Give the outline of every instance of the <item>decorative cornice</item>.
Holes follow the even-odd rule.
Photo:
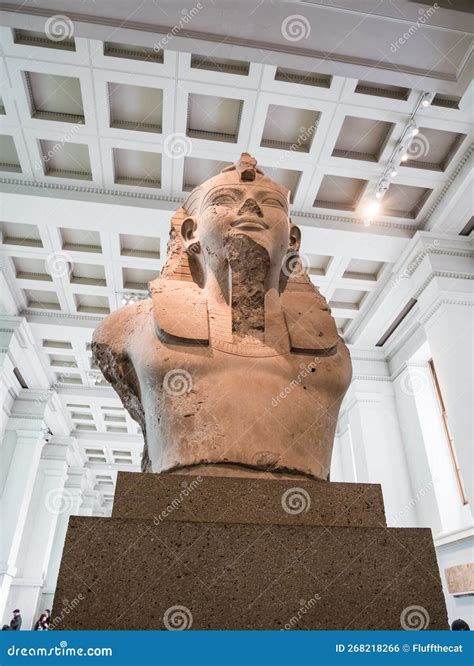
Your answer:
[[[445,299],[440,299],[429,311],[419,318],[420,323],[424,325],[430,320],[442,305],[456,305],[472,307],[474,306],[474,301],[463,300]]]
[[[451,174],[443,188],[435,200],[418,226],[418,229],[421,230],[425,227],[437,208],[466,165],[474,150],[474,144],[470,144],[470,145],[457,165]]]
[[[432,281],[433,279],[438,277],[445,278],[461,279],[472,280],[474,279],[474,274],[470,273],[464,273],[452,271],[433,271],[425,280],[415,293],[413,295],[413,299],[418,299],[421,294]]]
[[[175,197],[144,192],[132,192],[123,190],[108,189],[90,186],[61,184],[25,179],[23,180],[5,177],[0,177],[0,183],[8,185],[14,185],[44,189],[49,189],[70,192],[75,192],[96,195],[133,198],[138,199],[158,201],[181,205],[185,202],[185,197]],[[292,210],[291,215],[309,219],[349,224],[364,227],[364,222],[363,218],[355,217],[328,215],[317,213],[311,211],[307,212]],[[378,220],[371,224],[371,228],[391,228],[414,232],[418,229],[416,226],[393,222],[382,221]]]
[[[76,192],[107,196],[112,196],[134,198],[149,200],[164,201],[174,203],[181,204],[186,200],[182,197],[173,197],[164,195],[145,193],[147,192],[132,192],[123,190],[108,189],[90,186],[74,185],[62,184],[45,182],[26,179],[22,180],[10,178],[1,177],[0,182],[9,185],[15,185],[40,188],[41,189],[50,189],[71,192]]]

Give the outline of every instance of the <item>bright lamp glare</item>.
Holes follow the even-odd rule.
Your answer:
[[[406,162],[408,158],[408,154],[407,153],[403,153],[401,157],[401,161]]]
[[[380,207],[380,203],[376,201],[372,201],[367,205],[366,210],[366,215],[370,220],[370,217],[374,215],[379,211]]]

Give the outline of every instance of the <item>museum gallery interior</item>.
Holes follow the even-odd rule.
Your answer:
[[[23,629],[31,629],[47,608],[49,629],[447,629],[456,618],[474,626],[474,555],[472,429],[473,330],[472,19],[468,2],[249,2],[116,2],[31,0],[1,5],[0,193],[1,307],[0,605],[3,626],[20,610]]]

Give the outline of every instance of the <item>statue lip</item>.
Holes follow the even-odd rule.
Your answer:
[[[252,216],[253,217],[242,217],[238,219],[231,223],[231,228],[237,228],[247,230],[265,230],[269,228],[267,224],[262,220],[256,217]]]

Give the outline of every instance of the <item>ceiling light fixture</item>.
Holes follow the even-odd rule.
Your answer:
[[[421,104],[424,108],[429,107],[432,103],[435,96],[435,93],[431,92],[424,92],[421,100]]]

